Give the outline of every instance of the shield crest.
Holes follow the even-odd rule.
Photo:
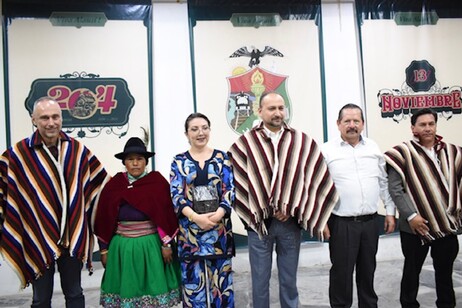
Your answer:
[[[261,95],[266,92],[276,92],[283,96],[286,106],[286,122],[290,124],[291,112],[291,105],[287,89],[287,82],[288,76],[277,74],[256,66],[246,71],[241,67],[234,69],[233,76],[227,77],[229,88],[229,94],[227,106],[227,122],[232,129],[239,134],[242,134],[249,130],[260,122],[258,112]]]

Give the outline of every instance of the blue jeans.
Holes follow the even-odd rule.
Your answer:
[[[249,256],[251,268],[253,308],[270,308],[269,285],[271,275],[273,247],[276,243],[277,262],[279,285],[279,296],[281,308],[291,308],[298,307],[298,292],[296,282],[301,240],[301,230],[298,224],[291,218],[285,222],[273,218],[267,235],[260,239],[256,233],[252,231],[248,231],[248,236]]]
[[[70,257],[68,251],[64,251],[61,257],[57,259],[56,263],[60,274],[61,286],[65,299],[67,308],[81,308],[85,307],[85,301],[81,284],[81,271],[83,265],[81,261],[74,257]],[[32,282],[33,292],[33,298],[31,307],[51,307],[51,301],[53,293],[55,267],[54,263],[49,269],[45,271],[41,277]]]

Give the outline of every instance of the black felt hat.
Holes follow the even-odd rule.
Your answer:
[[[124,160],[128,154],[138,154],[143,155],[148,161],[148,158],[152,157],[156,153],[147,151],[146,146],[142,140],[140,138],[136,137],[132,137],[125,144],[123,152],[121,152],[117,154],[115,154],[115,157],[119,159]]]

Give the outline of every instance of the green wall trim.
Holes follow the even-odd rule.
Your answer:
[[[196,90],[195,63],[194,42],[194,30],[193,21],[190,16],[189,18],[188,16],[189,23],[189,34],[190,48],[191,68],[192,91],[193,97],[193,108],[194,112],[197,112],[197,97]],[[188,8],[188,14],[189,16],[189,6]]]
[[[145,25],[147,29],[147,51],[148,73],[148,81],[149,103],[149,121],[150,125],[149,132],[149,143],[150,141],[152,151],[155,152],[155,141],[154,110],[154,88],[153,81],[154,83],[153,72],[153,36],[152,25],[153,19],[152,15],[153,8],[151,4],[151,6],[148,15],[147,21],[145,21]],[[151,159],[151,170],[155,170],[155,159]]]
[[[8,21],[4,17],[2,26],[3,56],[3,66],[4,88],[4,96],[5,120],[4,127],[6,142],[6,146],[7,148],[11,146],[11,135],[10,124],[9,89],[9,76],[8,53],[8,29],[7,25]]]
[[[318,14],[319,18],[318,27],[319,48],[320,74],[321,89],[322,105],[322,112],[323,134],[323,140],[325,143],[328,139],[327,111],[326,83],[325,62],[324,55],[323,36],[322,17],[322,13]],[[320,9],[321,11],[321,6]]]

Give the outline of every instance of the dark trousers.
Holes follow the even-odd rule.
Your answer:
[[[361,308],[377,307],[378,297],[374,290],[374,275],[376,267],[376,255],[378,247],[378,243],[379,231],[376,222],[377,217],[366,221],[350,221],[334,215],[332,215],[328,223],[331,234],[329,242],[330,256],[332,266],[330,270],[329,285],[329,298],[331,307],[351,307],[353,299],[353,273],[356,266],[356,283],[358,295],[358,306]]]
[[[85,301],[81,284],[81,278],[82,262],[74,257],[70,257],[68,252],[63,252],[63,254],[56,262],[60,274],[61,286],[64,295],[67,308],[80,308],[85,307]],[[33,292],[33,298],[31,307],[50,308],[53,292],[54,281],[55,265],[53,264],[49,269],[45,271],[41,277],[32,282]]]
[[[433,265],[435,273],[435,281],[437,297],[436,303],[436,307],[441,308],[452,308],[456,306],[452,277],[453,265],[459,250],[459,245],[457,236],[453,235],[438,239],[426,245],[422,245],[420,238],[413,234],[405,232],[400,232],[402,252],[405,258],[401,286],[400,300],[402,307],[409,308],[420,307],[417,297],[419,286],[419,278],[422,267],[431,246],[431,256],[433,260]]]

